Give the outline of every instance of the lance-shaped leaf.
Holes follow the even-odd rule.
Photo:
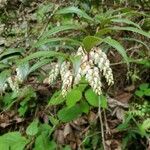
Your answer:
[[[117,41],[113,39],[112,40],[109,36],[108,38],[103,39],[103,43],[104,42],[116,49],[126,62],[128,64],[129,64],[129,60],[125,50],[123,46]]]
[[[39,51],[37,52],[36,52],[32,54],[31,54],[23,59],[19,62],[19,65],[33,59],[40,58],[44,58],[57,57],[55,58],[61,57],[68,58],[68,55],[60,52],[50,51]]]
[[[113,26],[115,27],[110,27],[110,29],[118,31],[118,30],[122,30],[129,31],[140,34],[148,38],[150,38],[150,33],[144,31],[140,29],[132,27],[123,27]]]
[[[42,39],[56,34],[63,31],[72,30],[83,30],[81,26],[79,25],[70,24],[70,25],[57,26],[52,28],[51,30],[47,31],[46,30],[42,37]]]
[[[72,6],[71,7],[67,7],[59,10],[55,13],[58,14],[66,14],[73,13],[78,15],[88,20],[93,21],[93,19],[86,13],[80,9],[76,7]]]

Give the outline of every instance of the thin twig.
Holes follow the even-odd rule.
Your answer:
[[[99,95],[99,103],[98,114],[100,121],[101,128],[101,132],[102,142],[104,150],[106,150],[105,142],[104,131],[102,117],[101,110],[100,101],[101,103],[100,97]]]
[[[111,134],[107,121],[106,112],[104,109],[104,117],[106,130],[106,133]]]

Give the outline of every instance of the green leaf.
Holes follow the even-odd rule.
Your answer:
[[[141,89],[139,90],[144,90],[148,89],[149,85],[148,83],[144,83],[142,84],[141,84],[139,88]]]
[[[56,92],[55,92],[51,98],[48,104],[49,105],[57,105],[63,103],[65,100],[62,96],[60,91]]]
[[[148,90],[147,88],[144,92],[144,95],[149,96],[150,96],[150,87]]]
[[[25,139],[27,138],[22,137],[20,133],[18,132],[10,132],[6,134],[4,134],[4,135],[0,137],[0,149],[2,150],[7,150],[7,149],[10,150],[24,150],[25,146],[28,142],[29,141]],[[2,149],[1,149],[2,147],[6,149]]]
[[[136,23],[135,23],[132,21],[125,18],[116,18],[111,20],[112,22],[123,23],[130,25],[132,25],[140,29],[141,29],[139,25]]]
[[[67,107],[62,109],[58,112],[58,118],[63,122],[69,122],[77,118],[81,115],[82,111],[82,107],[81,109],[79,105],[76,105],[70,108]]]
[[[3,60],[13,56],[16,56],[21,55],[22,51],[22,49],[8,49],[0,55],[0,60]]]
[[[122,124],[118,125],[117,129],[120,131],[122,131],[129,128],[130,122],[132,120],[132,116],[130,114],[129,117],[128,115],[126,119],[125,117],[125,120]]]
[[[127,64],[129,64],[129,60],[125,50],[121,44],[117,41],[113,39],[109,38],[105,38],[104,40],[103,38],[103,42],[107,43],[108,44],[117,50],[119,54],[123,57]]]
[[[86,51],[88,52],[95,46],[101,43],[102,43],[103,40],[101,38],[94,36],[86,36],[83,40],[83,44]]]
[[[108,108],[106,96],[102,95],[99,96],[100,100],[100,106],[105,109]]]
[[[50,132],[52,131],[52,127],[48,124],[44,123],[45,124],[40,124],[39,127],[39,134],[43,134],[42,133],[46,135],[49,135],[50,137]]]
[[[6,64],[0,62],[0,69],[5,69],[10,67],[8,66],[10,65]]]
[[[147,131],[149,130],[150,132],[150,118],[147,118],[147,120],[146,118],[142,124],[142,128]]]
[[[19,61],[19,65],[20,65],[30,60],[37,58],[41,58],[42,56],[42,58],[57,57],[69,57],[65,54],[60,52],[50,51],[40,51],[36,52],[32,54],[31,54],[23,59],[22,59],[20,63]]]
[[[66,146],[61,150],[71,150],[70,146],[68,145]]]
[[[94,91],[92,89],[88,89],[85,93],[85,97],[89,104],[95,107],[99,107],[99,101],[98,103],[99,98],[98,100],[98,95],[96,95]]]
[[[46,134],[42,134],[38,136],[35,141],[35,148],[34,146],[33,150],[56,150],[56,143],[54,141],[50,141],[48,136]]]
[[[54,126],[58,125],[59,121],[58,119],[57,119],[53,116],[49,116],[49,119],[52,125]]]
[[[150,68],[150,60],[146,59],[143,60],[143,59],[139,61],[132,61],[138,64],[144,65],[144,67],[149,68]]]
[[[102,28],[104,29],[101,29],[94,35],[100,37],[106,34],[111,33],[112,30],[107,28]]]
[[[150,38],[150,33],[144,31],[140,29],[132,27],[121,27],[113,26],[115,27],[110,27],[110,29],[114,30],[118,30],[116,31],[121,30],[129,31],[140,34],[148,38]]]
[[[67,94],[66,99],[66,103],[68,107],[72,107],[73,106],[82,98],[82,93],[78,90],[74,89],[72,90]]]
[[[84,92],[84,91],[88,85],[87,83],[82,83],[78,85],[77,88],[79,90],[82,92]]]
[[[74,13],[84,18],[90,20],[88,21],[93,21],[93,19],[83,11],[77,8],[78,7],[70,6],[72,7],[67,7],[59,10],[55,13],[58,14],[63,14]]]
[[[38,120],[34,120],[27,128],[26,130],[26,134],[31,136],[35,136],[38,132]]]
[[[0,138],[0,150],[10,150],[9,147],[8,142],[7,144],[5,140],[4,142],[4,140],[1,136]]]
[[[39,47],[48,43],[60,42],[65,41],[71,42],[77,44],[75,45],[80,45],[82,44],[78,41],[73,39],[68,38],[64,38],[60,37],[62,38],[51,38],[49,39],[45,38],[47,39],[43,38],[45,39],[41,39],[33,46],[35,47]]]
[[[144,96],[144,92],[140,90],[136,90],[138,91],[135,91],[135,95],[141,98],[142,97]]]
[[[82,110],[82,112],[86,113],[87,115],[88,113],[90,109],[90,108],[87,102],[85,101],[81,101],[80,106]]]
[[[33,72],[39,68],[40,68],[45,65],[49,63],[51,61],[49,59],[46,59],[42,60],[36,63],[31,67],[30,66],[29,73]]]
[[[42,38],[42,39],[56,34],[63,31],[74,30],[83,30],[81,26],[72,24],[68,24],[70,25],[65,25],[53,27],[51,30],[45,32],[41,38]]]

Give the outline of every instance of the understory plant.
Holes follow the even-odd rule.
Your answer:
[[[0,149],[22,150],[25,148],[29,149],[33,146],[35,150],[40,150],[44,147],[45,150],[52,149],[56,149],[57,145],[51,137],[55,129],[62,123],[68,123],[80,117],[89,113],[91,109],[98,108],[98,117],[100,121],[100,128],[101,140],[103,144],[103,148],[106,149],[103,120],[102,112],[109,110],[108,95],[106,88],[111,88],[115,83],[115,71],[113,71],[113,65],[124,64],[128,74],[132,79],[131,70],[132,64],[143,64],[147,67],[149,63],[148,41],[150,37],[150,32],[145,30],[142,27],[148,17],[143,13],[131,10],[126,8],[112,9],[105,11],[99,8],[91,8],[89,14],[87,12],[88,7],[81,9],[76,6],[61,6],[48,2],[40,5],[34,15],[38,24],[42,26],[40,34],[38,27],[31,28],[31,34],[28,48],[7,48],[2,51],[0,55],[0,106],[2,111],[10,110],[16,106],[20,117],[24,117],[29,114],[34,114],[37,104],[41,99],[46,101],[45,111],[52,107],[59,106],[54,115],[50,114],[48,121],[51,125],[48,123],[42,123],[37,119],[33,119],[33,122],[29,124],[23,137],[19,132],[11,132],[0,136]],[[131,106],[125,116],[125,122],[121,124],[118,128],[120,132],[126,130],[131,127],[131,132],[125,137],[123,149],[127,146],[127,142],[138,134],[142,137],[149,139],[150,120],[149,117],[149,103],[146,99],[149,95],[149,83],[141,84],[135,95],[142,99],[142,104]],[[40,99],[35,85],[47,85],[52,88],[50,95],[44,97]],[[133,45],[138,46],[143,49],[143,53],[134,56],[130,48],[137,49]],[[118,62],[111,62],[110,56],[118,55],[122,59]],[[62,145],[61,149],[70,149],[68,146],[64,147]],[[140,119],[143,116],[148,116],[145,120]],[[138,17],[144,18],[142,21],[138,21]],[[37,31],[36,40],[33,40]],[[132,126],[133,121],[135,126]],[[139,122],[136,121],[140,118]]]

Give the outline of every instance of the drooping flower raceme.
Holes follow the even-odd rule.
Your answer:
[[[61,66],[60,71],[61,78],[62,80],[62,96],[65,97],[70,90],[71,90],[73,78],[73,75],[70,69],[70,62],[64,61]]]
[[[87,72],[86,76],[85,76],[87,81],[88,81],[90,85],[93,89],[93,91],[99,95],[103,94],[102,93],[101,89],[102,85],[100,75],[99,69],[96,67],[92,67],[94,68],[90,68]]]
[[[52,84],[56,79],[59,73],[60,67],[61,66],[57,63],[55,63],[52,67],[52,69],[49,74],[48,81],[49,84]]]
[[[76,75],[75,76],[74,85],[78,84],[80,82],[81,78],[81,77],[85,76],[86,80],[88,81],[90,85],[93,89],[93,91],[99,95],[102,93],[101,90],[102,85],[101,80],[100,73],[102,72],[105,77],[107,82],[108,82],[108,85],[112,85],[114,83],[113,78],[112,69],[110,67],[110,63],[107,57],[107,56],[100,48],[96,47],[92,48],[90,52],[89,53],[85,53],[81,46],[78,50],[76,54],[81,56],[81,61],[80,66]]]
[[[7,81],[9,85],[12,90],[13,91],[14,91],[18,92],[19,90],[19,86],[17,81],[19,81],[15,78],[17,77],[9,77],[7,80]]]
[[[112,85],[114,84],[112,70],[110,67],[110,63],[108,59],[106,54],[103,52],[102,51],[100,48],[96,47],[95,47],[91,50],[90,54],[90,58],[94,61],[95,66],[96,64],[100,70],[101,72],[102,70],[104,77],[105,75],[106,80],[108,83],[108,85]]]
[[[101,75],[105,76],[106,80],[108,83],[108,85],[112,85],[114,83],[113,78],[112,70],[110,67],[110,63],[107,57],[107,56],[100,48],[96,47],[92,48],[90,52],[87,52],[80,46],[78,49],[77,53],[75,55],[77,58],[77,63],[73,64],[75,66],[73,67],[72,68],[71,62],[65,60],[58,63],[56,63],[54,64],[49,76],[49,84],[52,84],[54,80],[56,80],[57,77],[60,72],[62,83],[62,95],[64,98],[71,89],[73,85],[78,85],[82,77],[85,77],[91,87],[96,94],[100,95],[102,94],[102,90]],[[79,60],[78,58],[79,56]]]

